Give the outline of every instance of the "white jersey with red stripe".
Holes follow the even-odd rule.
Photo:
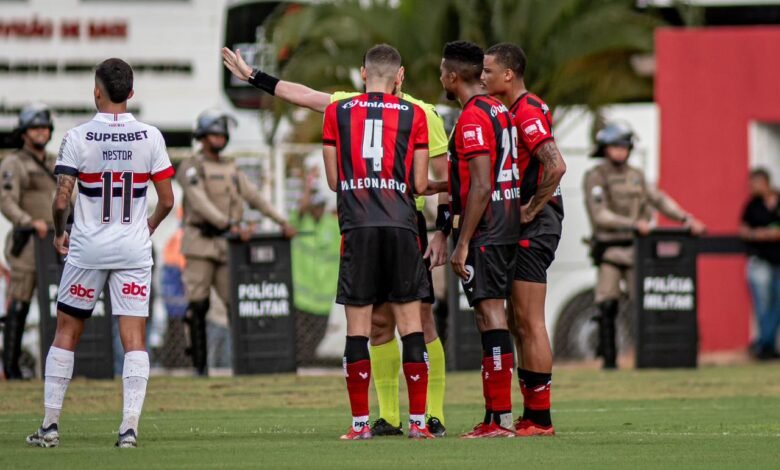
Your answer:
[[[172,177],[174,173],[161,132],[155,127],[139,122],[130,113],[118,114],[97,113],[91,121],[69,130],[63,139],[55,169],[56,174],[75,176],[78,180],[78,191],[68,257],[68,263],[80,268],[93,269],[133,269],[152,265],[151,241],[147,223],[147,192],[149,181],[158,181]]]

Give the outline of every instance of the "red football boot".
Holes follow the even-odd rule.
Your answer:
[[[494,423],[488,424],[480,423],[470,432],[460,436],[465,439],[488,438],[504,438],[515,437],[515,431],[501,427]]]
[[[555,436],[554,426],[541,426],[529,420],[525,420],[519,419],[515,424],[516,433],[518,437],[545,436]]]
[[[468,439],[477,438],[481,437],[489,431],[490,425],[483,422],[481,422],[474,426],[472,430],[468,432],[461,435],[460,437],[464,439]]]
[[[343,440],[363,440],[372,439],[373,437],[370,427],[368,425],[364,425],[359,431],[355,431],[351,426],[348,433],[341,436],[340,439]]]
[[[436,437],[426,428],[421,428],[416,424],[410,424],[407,434],[410,439],[433,439]]]

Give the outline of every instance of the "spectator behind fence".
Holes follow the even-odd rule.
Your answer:
[[[776,346],[777,331],[780,326],[780,197],[777,191],[772,188],[768,170],[761,168],[751,170],[749,178],[750,199],[745,206],[741,219],[740,234],[748,243],[747,277],[758,328],[757,337],[751,345],[751,353],[759,360],[779,358]]]
[[[336,293],[340,252],[340,234],[337,217],[331,212],[326,211],[327,196],[314,190],[319,175],[315,169],[305,175],[304,189],[297,212],[290,215],[290,222],[301,234],[292,241],[292,252],[294,295],[294,303],[296,319],[296,336],[297,364],[302,365],[310,365],[314,362],[316,350],[326,331],[330,311],[333,305]]]

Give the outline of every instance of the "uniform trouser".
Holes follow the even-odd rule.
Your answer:
[[[227,306],[229,303],[229,270],[227,262],[221,262],[211,259],[186,256],[186,265],[183,274],[183,280],[187,297],[189,302],[205,300],[209,298],[212,285],[221,299]]]
[[[18,269],[12,263],[10,267],[11,272],[7,295],[10,300],[15,300],[30,304],[36,285],[36,272],[34,271]]]
[[[30,303],[32,298],[33,292],[36,286],[35,238],[38,237],[34,234],[31,235],[19,253],[15,256],[11,253],[13,248],[13,237],[14,231],[13,229],[7,234],[5,246],[5,255],[10,271],[10,280],[7,293],[8,299],[21,301],[26,303]]]
[[[595,302],[598,304],[608,300],[618,300],[621,295],[620,283],[622,279],[625,283],[629,294],[629,298],[633,299],[635,290],[634,281],[634,272],[633,267],[618,266],[607,262],[602,262],[598,268],[598,275],[595,294]]]
[[[187,321],[190,329],[190,351],[196,371],[201,375],[205,375],[207,365],[206,316],[210,306],[208,302],[212,285],[227,307],[229,303],[229,272],[227,263],[205,258],[187,256],[183,277],[188,303]]]
[[[594,318],[599,324],[599,341],[598,354],[602,356],[604,360],[603,367],[609,369],[617,367],[616,327],[615,322],[618,312],[618,302],[621,295],[620,283],[622,279],[625,283],[631,299],[634,295],[634,272],[632,267],[620,266],[603,261],[599,266],[595,297],[595,301],[599,308],[599,316]]]

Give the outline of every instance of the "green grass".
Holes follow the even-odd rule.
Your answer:
[[[298,377],[290,375],[207,379],[155,377],[150,382],[140,433],[140,448],[121,451],[112,447],[121,412],[121,381],[74,381],[69,390],[61,423],[61,446],[56,449],[27,448],[23,438],[40,424],[42,383],[0,383],[0,468],[118,468],[362,468],[578,468],[780,468],[780,368],[777,364],[708,368],[691,371],[621,371],[614,373],[577,369],[557,370],[554,378],[553,417],[558,435],[554,438],[461,441],[455,435],[470,428],[481,416],[481,387],[477,373],[455,373],[448,375],[447,422],[450,438],[420,442],[399,438],[379,438],[366,442],[340,442],[337,437],[349,427],[347,397],[342,377]],[[515,385],[515,402],[519,411],[519,394]]]

